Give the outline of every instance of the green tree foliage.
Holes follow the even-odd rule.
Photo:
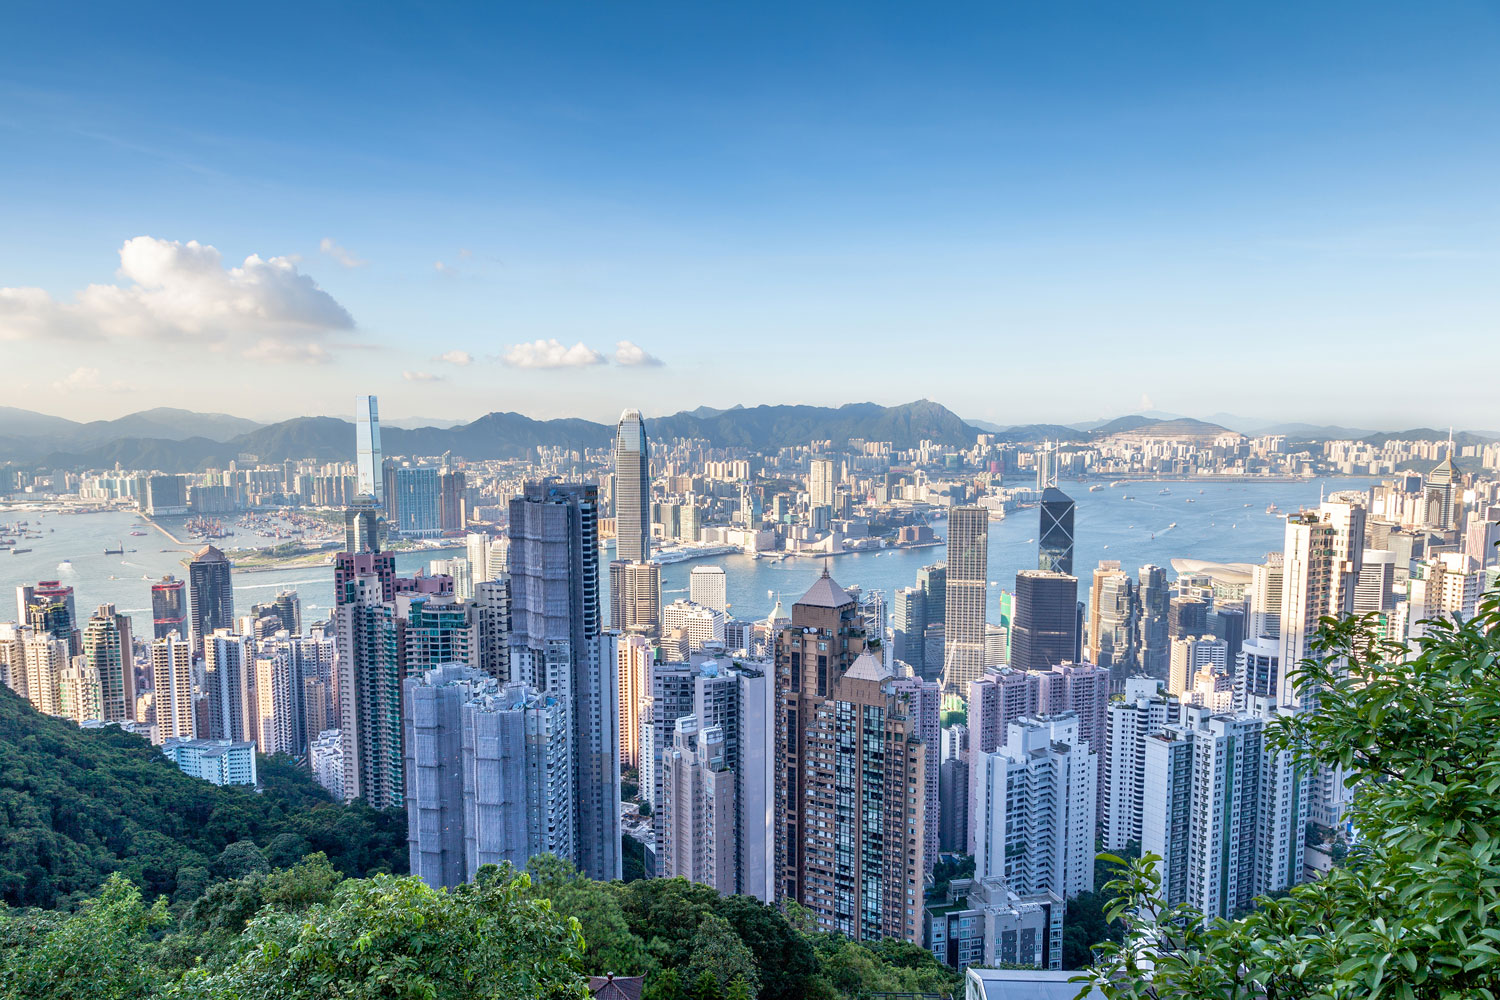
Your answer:
[[[691,954],[685,970],[688,979],[698,984],[706,977],[713,983],[715,994],[721,994],[732,980],[743,980],[754,993],[759,984],[755,957],[728,922],[716,914],[708,913],[700,922],[690,944]]]
[[[568,862],[551,855],[540,855],[529,860],[527,870],[530,880],[529,895],[533,898],[550,900],[551,906],[561,915],[574,918],[587,930],[584,966],[593,974],[644,975],[654,970],[656,966],[640,937],[633,933],[620,906],[617,896],[609,887],[584,877]]]
[[[110,875],[97,898],[86,901],[75,915],[36,911],[0,919],[0,994],[7,998],[54,998],[58,1000],[133,1000],[154,994],[166,977],[150,958],[153,932],[170,921],[164,899],[147,907],[138,889],[121,875]]]
[[[1121,866],[1108,860],[1108,855],[1100,855],[1095,862],[1094,890],[1078,894],[1068,902],[1064,916],[1063,937],[1063,968],[1068,969],[1086,969],[1094,962],[1094,949],[1104,942],[1119,942],[1123,939],[1124,926],[1121,921],[1107,919],[1105,910],[1113,898],[1104,888],[1122,872]],[[1140,857],[1139,843],[1131,842],[1124,856],[1127,861]]]
[[[239,841],[275,853],[274,864],[285,865],[308,852],[323,851],[339,871],[354,876],[406,869],[405,819],[400,813],[379,813],[360,803],[345,806],[333,803],[307,772],[283,758],[263,758],[258,766],[264,790],[216,786],[184,774],[143,738],[112,728],[85,731],[70,722],[41,715],[10,690],[0,687],[0,901],[12,906],[65,907],[93,893],[110,874],[118,871],[142,888],[147,899],[165,895],[174,905],[187,906],[236,855],[225,850]],[[237,864],[255,864],[242,847]]]
[[[1362,621],[1327,622],[1300,674],[1303,692],[1315,696],[1315,708],[1275,725],[1273,745],[1296,750],[1309,762],[1340,766],[1356,790],[1351,818],[1361,838],[1346,864],[1232,921],[1212,921],[1161,901],[1154,857],[1144,857],[1108,887],[1117,895],[1107,914],[1126,923],[1125,942],[1102,948],[1103,960],[1089,977],[1111,997],[1281,998],[1428,998],[1500,996],[1500,660],[1500,597],[1490,596],[1469,622],[1431,622],[1417,652],[1380,640]]]
[[[349,1000],[432,997],[483,1000],[499,997],[557,1000],[587,996],[580,968],[584,945],[577,922],[554,912],[547,902],[530,897],[526,878],[508,867],[483,869],[475,881],[449,892],[434,891],[417,879],[384,875],[339,883],[328,902],[315,904],[299,916],[267,908],[246,929],[242,955],[224,969],[191,971],[171,992],[183,1000],[305,1000],[339,997]]]

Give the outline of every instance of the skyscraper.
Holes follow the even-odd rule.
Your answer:
[[[810,461],[809,478],[809,507],[831,507],[834,502],[834,495],[836,483],[834,463],[831,459],[815,458]]]
[[[198,735],[196,730],[193,691],[192,648],[190,642],[174,633],[163,638],[154,640],[151,646],[151,665],[154,713],[152,742],[158,744],[169,738],[192,739]]]
[[[385,502],[383,476],[383,459],[381,446],[377,396],[356,396],[356,495],[373,497],[377,507]]]
[[[620,877],[618,694],[615,637],[601,632],[597,488],[590,484],[528,481],[523,494],[510,502],[511,676],[559,698],[567,708],[573,755],[575,864],[590,877],[606,880]]]
[[[1048,486],[1043,492],[1039,507],[1040,519],[1039,550],[1038,568],[1045,571],[1054,571],[1072,575],[1074,551],[1074,521],[1075,505],[1072,499],[1055,486]]]
[[[208,730],[200,737],[238,742],[255,741],[258,736],[255,651],[254,639],[236,634],[229,629],[219,629],[204,638],[205,665],[204,672],[208,709]]]
[[[188,582],[191,601],[191,632],[190,639],[194,653],[201,653],[205,638],[219,629],[234,629],[234,607],[231,564],[222,551],[211,545],[206,545],[195,556],[189,567]]]
[[[418,536],[438,534],[441,530],[441,484],[438,468],[401,466],[395,470],[393,480],[395,495],[390,501],[392,521],[403,534]]]
[[[904,587],[896,590],[894,595],[892,621],[892,661],[908,665],[915,675],[927,679],[935,679],[936,671],[928,671],[924,653],[924,640],[927,621],[927,609],[924,591],[913,587]]]
[[[85,628],[83,636],[83,656],[88,667],[94,671],[100,686],[100,718],[106,722],[136,722],[136,698],[131,625],[130,616],[117,613],[114,604],[99,605]]]
[[[648,694],[647,677],[652,658],[652,647],[648,639],[641,635],[626,635],[619,639],[617,647],[618,697],[620,754],[622,768],[639,769],[642,708]]]
[[[1066,574],[1037,570],[1024,570],[1017,573],[1015,592],[1015,610],[1011,633],[1011,665],[1021,670],[1045,670],[1054,665],[1075,660],[1078,646],[1077,578]]]
[[[1309,654],[1311,641],[1325,616],[1346,617],[1352,614],[1364,549],[1365,509],[1351,498],[1325,500],[1316,511],[1304,511],[1286,516],[1280,627],[1280,705],[1296,707],[1302,703],[1303,693],[1297,690],[1297,664]]]
[[[373,572],[357,572],[350,581],[334,613],[337,638],[339,718],[343,744],[343,790],[346,801],[363,798],[377,810],[402,806],[404,799],[398,630],[394,605],[385,598],[385,581]]]
[[[1121,568],[1120,561],[1101,561],[1094,572],[1090,597],[1087,641],[1085,659],[1103,668],[1113,670],[1121,679],[1139,668],[1136,593],[1130,577]]]
[[[650,492],[650,452],[643,419],[638,409],[626,409],[619,420],[615,442],[615,485],[614,490],[616,537],[616,559],[628,562],[644,562],[649,558],[651,537]]]
[[[151,590],[154,629],[152,638],[161,639],[173,632],[185,637],[191,633],[188,623],[189,605],[186,593],[186,582],[167,574],[161,581],[152,585]]]
[[[1169,591],[1164,568],[1151,564],[1140,566],[1137,585],[1140,668],[1148,675],[1166,681],[1169,659],[1168,613]]]
[[[985,507],[954,507],[950,512],[948,522],[943,684],[945,693],[962,696],[967,693],[969,684],[983,672],[987,599],[988,511]]]

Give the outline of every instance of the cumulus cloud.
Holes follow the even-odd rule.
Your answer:
[[[627,340],[617,341],[616,350],[613,357],[615,364],[625,366],[662,366],[663,362],[632,342]]]
[[[556,339],[539,340],[513,345],[502,357],[502,362],[511,367],[536,369],[543,368],[586,367],[607,363],[604,355],[580,342],[569,348]]]
[[[102,377],[100,369],[92,367],[79,367],[63,378],[53,383],[53,389],[62,392],[71,392],[86,391],[95,392],[104,391],[119,392],[128,391],[128,387],[122,382],[118,380],[105,381]]]
[[[368,261],[359,258],[353,253],[330,238],[325,237],[321,240],[320,250],[346,268],[358,268],[366,265]]]
[[[92,284],[75,294],[72,301],[61,301],[39,288],[0,288],[0,339],[65,338],[119,340],[149,339],[196,343],[270,360],[319,360],[327,358],[327,348],[319,341],[331,331],[352,329],[355,324],[350,314],[309,276],[299,271],[293,258],[248,256],[240,266],[226,268],[219,250],[210,245],[140,236],[126,241],[120,251],[119,284]]]
[[[417,371],[407,370],[403,372],[403,378],[407,381],[420,383],[444,381],[444,376],[438,375],[423,371]]]
[[[457,273],[457,269],[441,260],[434,261],[434,270],[439,273],[446,274],[453,274]]]
[[[1149,394],[1143,393],[1140,400],[1140,408],[1144,410],[1150,410],[1155,409],[1155,405]]]
[[[467,351],[455,349],[443,353],[432,359],[461,367],[465,367],[471,364],[473,360],[472,355]]]

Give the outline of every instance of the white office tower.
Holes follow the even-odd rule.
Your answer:
[[[245,742],[254,741],[258,730],[254,641],[250,636],[237,634],[228,629],[218,629],[204,639],[205,668],[204,673],[208,710],[208,733],[202,734],[205,738]]]
[[[1355,591],[1363,561],[1366,510],[1353,497],[1323,501],[1317,511],[1304,511],[1287,516],[1284,548],[1280,662],[1282,666],[1278,698],[1280,705],[1299,707],[1306,696],[1297,690],[1297,665],[1310,654],[1310,645],[1324,616],[1347,617],[1353,613]]]
[[[1147,737],[1181,720],[1180,702],[1162,690],[1159,678],[1133,677],[1126,680],[1123,698],[1110,702],[1108,709],[1108,748],[1103,764],[1106,807],[1102,818],[1104,849],[1114,853],[1123,853],[1131,842],[1141,843],[1144,802],[1145,748]]]
[[[611,608],[610,627],[617,632],[636,632],[656,636],[662,628],[661,584],[660,579],[661,565],[655,562],[629,562],[614,560],[609,565],[610,599]]]
[[[619,421],[615,443],[614,505],[616,526],[616,559],[627,562],[646,562],[650,557],[651,526],[651,510],[649,460],[650,456],[643,418],[637,409],[625,409]]]
[[[463,664],[444,664],[408,678],[404,683],[403,714],[410,870],[433,888],[452,887],[469,881],[481,865],[508,862],[521,869],[535,853],[573,856],[571,803],[573,781],[567,715],[558,700],[519,683],[502,687],[491,677]]]
[[[734,880],[709,883],[721,892],[753,895],[769,903],[774,893],[774,844],[772,840],[774,793],[773,755],[770,744],[773,730],[771,663],[764,661],[733,661],[723,657],[695,654],[689,664],[653,664],[648,671],[650,691],[641,718],[640,781],[642,795],[652,801],[657,858],[677,857],[688,866],[695,850],[675,842],[682,828],[670,824],[690,807],[686,787],[679,785],[675,811],[667,804],[674,760],[681,770],[677,777],[691,776],[702,781],[703,771],[693,762],[705,752],[701,734],[710,733],[715,746],[704,762],[717,776],[712,780],[732,790],[733,810],[716,812],[716,823],[729,823],[733,834],[713,830],[715,836],[729,836],[734,848],[730,859],[717,859]],[[692,721],[679,755],[678,723],[690,717]],[[674,872],[689,877],[686,867]],[[699,827],[700,836],[711,832]]]
[[[1294,861],[1303,833],[1302,786],[1287,756],[1267,753],[1263,739],[1265,719],[1246,713],[1214,715],[1203,709],[1185,709],[1183,723],[1166,727],[1145,739],[1141,852],[1160,855],[1161,890],[1168,903],[1187,903],[1209,917],[1229,918],[1250,906],[1257,894],[1285,887],[1301,873]]]
[[[1078,738],[1078,717],[1073,713],[1027,718],[1011,724],[1006,745],[1000,750],[976,755],[977,778],[971,807],[976,833],[976,881],[1002,875],[1013,892],[1022,896],[1050,892],[1066,899],[1092,889],[1096,809],[1097,755]]]
[[[500,579],[506,575],[507,569],[508,541],[504,536],[493,537],[487,532],[477,532],[471,531],[466,536],[465,548],[473,582],[476,586],[481,583]]]
[[[1246,640],[1237,658],[1235,680],[1235,709],[1245,710],[1254,698],[1259,698],[1275,700],[1279,686],[1280,664],[1280,641],[1270,636]]]
[[[1463,551],[1468,556],[1471,568],[1481,570],[1494,567],[1500,558],[1496,543],[1500,543],[1500,505],[1480,502],[1467,516],[1467,524],[1464,536]]]
[[[1394,608],[1397,553],[1383,549],[1364,549],[1361,569],[1356,583],[1353,610],[1357,615],[1375,614],[1384,619]]]
[[[196,738],[193,691],[192,644],[174,631],[164,638],[155,640],[151,645],[151,666],[153,686],[154,722],[152,732],[152,742],[157,745],[170,738],[191,739]]]
[[[648,669],[653,659],[653,650],[649,639],[640,635],[626,635],[619,638],[616,648],[618,679],[619,745],[622,768],[639,768],[642,712],[648,695],[647,682]]]
[[[1192,688],[1198,672],[1206,667],[1215,668],[1222,671],[1226,668],[1228,657],[1227,643],[1211,636],[1191,636],[1175,638],[1171,642],[1167,691],[1172,694],[1180,695]]]
[[[833,506],[836,481],[834,462],[830,459],[814,459],[810,462],[808,497],[810,508]]]
[[[727,594],[727,578],[724,569],[719,566],[698,566],[693,568],[690,574],[689,598],[691,602],[727,614],[728,607]]]
[[[700,514],[693,494],[687,494],[679,514],[680,524],[679,534],[683,542],[696,542],[700,540],[701,532]]]
[[[620,785],[616,635],[601,632],[597,489],[591,484],[548,481],[526,483],[523,495],[511,500],[509,574],[511,587],[510,678],[531,685],[562,702],[567,715],[573,756],[574,805],[571,858],[584,874],[602,881],[621,877]]]
[[[1268,554],[1266,562],[1252,567],[1252,579],[1247,595],[1248,618],[1246,631],[1247,637],[1265,637],[1279,639],[1281,631],[1280,618],[1282,608],[1284,563],[1283,553],[1277,552]]]
[[[681,629],[688,641],[689,653],[702,652],[708,645],[723,645],[726,619],[724,612],[689,601],[679,600],[662,608],[662,630],[667,636]]]

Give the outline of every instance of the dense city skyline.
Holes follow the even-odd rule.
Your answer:
[[[140,400],[268,419],[337,409],[307,402],[373,391],[391,401],[389,417],[471,418],[494,409],[606,419],[643,399],[673,400],[668,408],[822,400],[824,366],[779,363],[810,350],[860,389],[837,396],[893,402],[933,394],[970,420],[1067,422],[1153,408],[1202,417],[1226,408],[1221,373],[1244,361],[1324,351],[1341,359],[1337,381],[1316,364],[1284,365],[1234,398],[1236,413],[1375,427],[1500,424],[1483,393],[1389,392],[1412,345],[1441,340],[1473,366],[1500,363],[1493,284],[1494,13],[1472,3],[1411,8],[1354,6],[1073,12],[976,8],[941,22],[894,8],[709,10],[655,6],[576,18],[554,9],[351,21],[302,9],[293,35],[274,16],[230,28],[215,11],[185,11],[168,26],[101,9],[60,31],[55,8],[31,7],[12,18],[1,124],[10,154],[1,170],[0,337],[23,375],[9,386],[14,405],[100,418]],[[1001,387],[951,379],[953,356],[1001,374]],[[1068,356],[1067,391],[1057,392],[1057,357]]]

